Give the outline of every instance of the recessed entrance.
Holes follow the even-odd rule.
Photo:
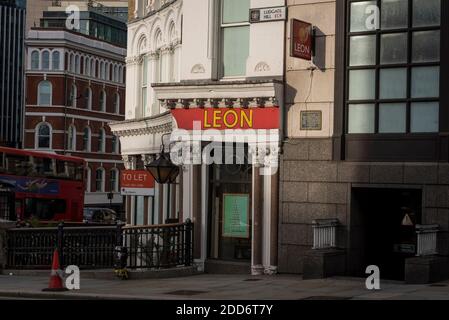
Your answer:
[[[405,260],[416,255],[416,240],[415,225],[421,223],[422,190],[400,189],[361,188],[352,190],[351,245],[349,260],[349,265],[355,275],[363,275],[367,266],[374,265],[380,267],[381,278],[392,280],[404,280]]]
[[[214,164],[209,166],[209,187],[208,222],[208,259],[210,259],[241,263],[244,262],[250,263],[251,259],[252,219],[251,215],[252,209],[252,165],[248,163],[246,149],[245,152],[245,160],[239,159],[234,155],[234,160],[227,159],[229,164]]]

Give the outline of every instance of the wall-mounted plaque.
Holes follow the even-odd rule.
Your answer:
[[[270,7],[268,8],[263,8],[251,9],[250,12],[250,23],[268,22],[277,21],[285,21],[287,17],[287,11],[286,7]]]
[[[300,114],[301,121],[300,128],[302,130],[322,131],[322,111],[301,111]]]

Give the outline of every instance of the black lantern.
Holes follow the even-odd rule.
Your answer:
[[[165,153],[161,153],[157,159],[145,167],[148,168],[147,169],[159,184],[175,183],[180,171],[179,167],[173,164],[169,157],[169,155]]]

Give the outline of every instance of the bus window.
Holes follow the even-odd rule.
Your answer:
[[[66,210],[66,201],[61,199],[44,199],[27,198],[25,201],[25,218],[35,217],[41,220],[50,220],[54,219],[55,215],[60,214],[65,214]]]
[[[81,164],[80,164],[73,162],[66,162],[67,164],[70,179],[76,180],[79,181],[83,181],[84,173],[84,166]]]
[[[50,176],[54,176],[54,172],[53,167],[54,169],[54,164],[52,159],[46,158],[35,157],[33,158],[34,168],[33,174],[39,176],[46,177]]]
[[[69,178],[68,172],[66,169],[66,161],[58,160],[56,160],[56,173],[59,178]]]
[[[2,173],[6,172],[6,170],[4,160],[4,153],[2,152],[0,152],[0,173]]]
[[[33,167],[28,156],[15,155],[11,154],[6,154],[5,159],[5,163],[7,171],[10,174],[22,176],[26,176],[30,173],[32,172]]]

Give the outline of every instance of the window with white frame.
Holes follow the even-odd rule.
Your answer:
[[[99,132],[98,143],[98,152],[104,153],[105,152],[106,140],[106,134],[104,129],[102,127]]]
[[[52,54],[52,69],[55,70],[59,70],[60,68],[60,52],[58,51],[53,51]]]
[[[100,93],[100,97],[99,101],[100,109],[101,111],[106,112],[106,99],[107,101],[106,93],[103,89]]]
[[[89,127],[85,127],[83,133],[83,151],[88,152],[92,151],[91,150],[91,131]]]
[[[77,55],[76,54],[75,61],[75,68],[74,72],[78,73],[79,75],[80,73],[80,57]]]
[[[45,70],[49,70],[50,68],[50,55],[49,51],[46,50],[42,52],[42,69]]]
[[[35,50],[31,52],[31,69],[34,70],[38,70],[39,68],[40,59],[40,55],[39,51]]]
[[[117,114],[121,113],[120,112],[120,96],[118,92],[116,94],[115,92],[114,99],[114,112]]]
[[[222,48],[221,52],[222,74],[225,77],[236,77],[245,76],[246,72],[246,64],[249,54],[250,31],[249,18],[250,0],[222,0],[221,13],[221,44]]]
[[[105,180],[104,169],[102,168],[98,168],[96,171],[96,192],[104,192],[105,188]]]
[[[92,91],[88,86],[85,90],[84,97],[85,101],[85,105],[86,109],[91,110],[92,108]]]
[[[69,99],[69,106],[75,108],[77,104],[77,88],[75,84],[72,84],[71,87]]]
[[[113,192],[118,192],[119,188],[118,179],[118,171],[116,168],[112,168],[110,172],[110,191]]]
[[[91,61],[90,72],[91,77],[95,77],[96,66],[96,62],[93,58]]]
[[[46,80],[45,81],[41,81],[38,85],[38,105],[43,106],[50,106],[52,103],[52,85],[50,81]]]
[[[39,149],[51,149],[51,128],[49,124],[45,123],[42,123],[37,126],[36,131],[37,134],[36,139],[36,147]]]
[[[142,107],[142,113],[145,117],[147,109],[148,105],[148,89],[149,91],[148,84],[148,57],[147,55],[143,58],[142,69],[142,79],[141,81],[142,85],[141,89]]]
[[[118,136],[113,135],[112,138],[111,144],[112,146],[112,153],[117,154],[119,153],[119,141],[117,137]]]

